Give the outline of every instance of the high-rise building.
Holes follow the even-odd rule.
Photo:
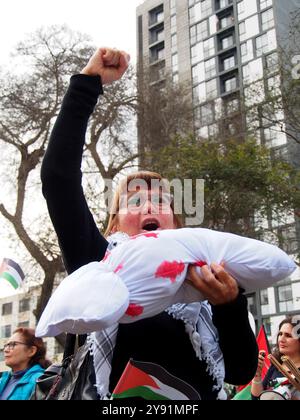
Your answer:
[[[149,72],[151,76],[150,80],[153,85],[162,85],[166,76],[170,74],[174,82],[186,82],[190,87],[190,92],[194,110],[194,128],[200,139],[219,136],[244,135],[250,129],[254,132],[257,140],[271,148],[273,152],[296,164],[300,163],[300,146],[285,134],[285,126],[289,124],[283,112],[274,118],[281,121],[281,130],[265,121],[255,125],[243,110],[247,107],[258,105],[261,101],[259,96],[269,89],[280,89],[282,80],[279,74],[279,46],[287,39],[293,12],[300,10],[300,0],[145,0],[137,9],[137,17],[138,67],[140,72]],[[286,313],[295,314],[300,308],[300,273],[297,272],[290,281],[279,284],[274,288],[249,296],[249,303],[258,325],[263,321],[275,330],[278,323]],[[290,218],[287,225],[279,226],[282,236],[287,238],[285,249],[290,255],[299,252],[300,236],[299,218]]]

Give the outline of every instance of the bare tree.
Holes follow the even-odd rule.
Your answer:
[[[40,166],[54,121],[57,115],[71,75],[80,71],[86,63],[94,50],[87,36],[73,31],[64,26],[54,26],[39,30],[17,46],[15,53],[16,72],[9,74],[2,73],[0,88],[0,142],[1,154],[6,157],[1,166],[1,176],[4,187],[0,196],[0,214],[11,225],[30,256],[32,266],[39,266],[41,293],[35,313],[38,320],[53,290],[54,282],[58,275],[64,271],[59,248],[41,196],[41,188],[39,176]],[[88,199],[93,203],[94,194],[102,191],[94,187],[100,183],[93,182],[95,176],[99,182],[99,177],[113,179],[135,161],[136,153],[133,114],[136,99],[133,82],[133,71],[127,77],[106,90],[105,94],[90,120],[88,132],[86,137],[85,170],[90,173],[86,182]],[[22,74],[20,70],[20,62],[22,62]],[[98,211],[100,220],[103,214]]]

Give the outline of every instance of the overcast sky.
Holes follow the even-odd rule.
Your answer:
[[[89,34],[97,46],[110,46],[127,50],[131,55],[135,55],[136,47],[136,7],[144,1],[141,0],[49,0],[10,0],[1,2],[0,49],[0,64],[2,65],[8,60],[8,56],[14,45],[23,38],[24,34],[31,33],[41,26],[56,24],[66,24],[72,29],[80,31]]]
[[[0,66],[5,67],[9,62],[9,55],[17,43],[22,40],[24,36],[43,26],[58,24],[66,24],[72,29],[88,34],[96,46],[109,46],[122,49],[130,53],[133,62],[135,62],[136,46],[136,7],[144,1],[141,0],[22,0],[10,0],[1,2],[0,48]],[[0,238],[0,261],[4,257],[14,258],[9,242],[3,235],[3,229]],[[9,287],[0,281],[0,297],[3,296],[3,287]],[[0,222],[0,230],[3,223],[3,218]]]

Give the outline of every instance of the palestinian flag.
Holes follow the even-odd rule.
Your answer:
[[[259,351],[264,350],[265,352],[265,361],[264,366],[262,370],[262,380],[263,380],[271,364],[270,360],[266,357],[270,354],[270,348],[268,340],[266,334],[264,326],[262,325],[260,329],[256,339]],[[239,391],[232,400],[251,400],[251,386],[252,380],[249,384],[239,387]]]
[[[14,261],[10,259],[6,258],[4,258],[0,266],[0,280],[3,279],[7,280],[12,286],[16,289],[21,286],[22,283],[25,277],[25,276],[20,266]]]
[[[119,381],[112,394],[112,399],[129,398],[134,398],[139,397],[148,400],[201,400],[200,396],[194,388],[182,380],[172,375],[159,365],[147,362],[141,362],[130,359]]]

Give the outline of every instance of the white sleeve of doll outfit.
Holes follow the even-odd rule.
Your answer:
[[[36,332],[37,336],[54,336],[62,332],[82,334],[104,329],[117,322],[128,323],[156,315],[175,303],[189,303],[203,300],[202,295],[185,281],[189,264],[194,264],[200,267],[206,264],[225,262],[225,270],[235,278],[241,288],[248,292],[269,287],[290,275],[296,268],[295,263],[278,247],[259,241],[227,233],[198,228],[184,228],[175,230],[165,230],[145,233],[128,239],[108,252],[101,262],[93,262],[82,267],[63,280],[50,299],[37,326]]]

